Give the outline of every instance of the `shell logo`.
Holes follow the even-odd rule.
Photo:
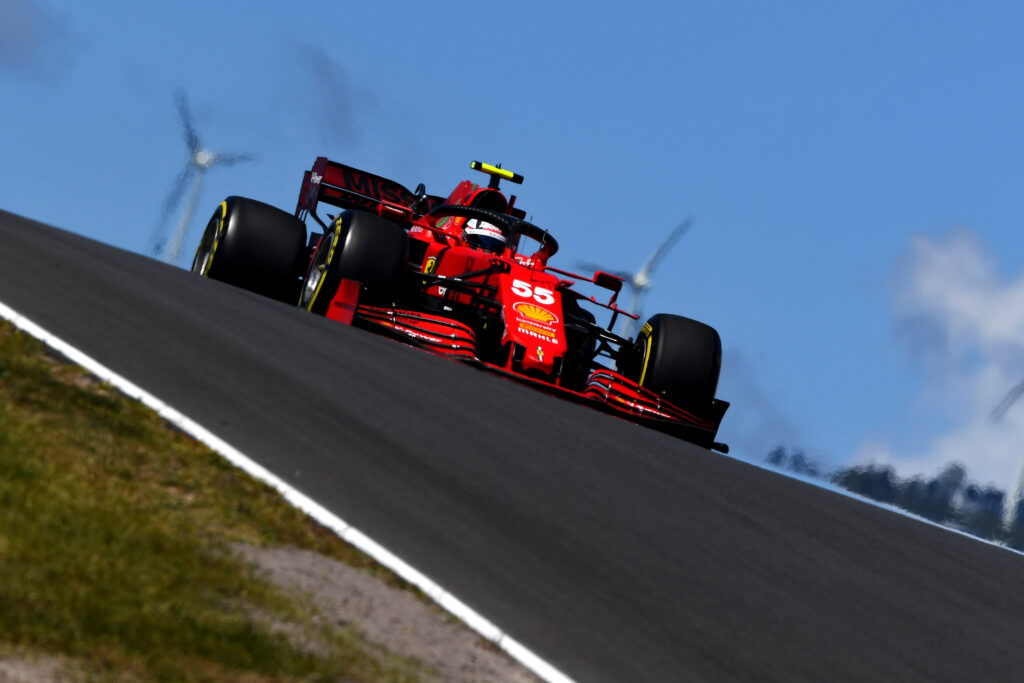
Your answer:
[[[558,317],[554,314],[546,309],[531,303],[519,302],[514,305],[514,309],[523,316],[534,321],[545,324],[553,324],[558,322]]]

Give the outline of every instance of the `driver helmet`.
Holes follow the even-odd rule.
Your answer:
[[[466,243],[492,253],[498,253],[503,252],[508,242],[506,232],[498,225],[474,218],[473,218],[466,221],[463,230],[463,238]]]

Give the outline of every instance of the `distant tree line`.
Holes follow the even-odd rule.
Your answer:
[[[1010,502],[1015,508],[1007,515],[1007,495],[1003,490],[990,486],[981,486],[969,480],[965,466],[958,463],[947,464],[933,479],[920,476],[904,479],[899,477],[891,466],[876,464],[850,466],[827,474],[802,451],[787,452],[783,446],[772,449],[766,459],[769,464],[807,476],[827,480],[844,489],[871,499],[897,507],[932,521],[986,539],[1003,543],[1018,550],[1024,550],[1024,501],[1018,500]]]

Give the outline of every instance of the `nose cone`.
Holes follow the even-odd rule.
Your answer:
[[[525,372],[531,371],[541,375],[550,376],[555,372],[567,350],[560,298],[560,293],[541,288],[541,293],[550,292],[552,301],[541,305],[533,301],[516,301],[511,296],[506,302],[504,310],[504,318],[506,322],[506,338],[524,350],[519,362],[521,370]]]

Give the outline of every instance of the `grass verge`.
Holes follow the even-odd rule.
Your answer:
[[[311,606],[278,591],[230,552],[230,543],[240,541],[261,545],[290,545],[319,552],[386,577],[394,585],[401,581],[285,503],[272,489],[233,467],[211,451],[168,426],[149,410],[90,378],[83,371],[52,358],[43,345],[0,320],[0,641],[6,650],[62,655],[83,668],[87,676],[152,680],[416,680],[418,665],[375,649],[350,630],[313,625]],[[301,646],[284,632],[303,632],[319,644],[314,648]]]

